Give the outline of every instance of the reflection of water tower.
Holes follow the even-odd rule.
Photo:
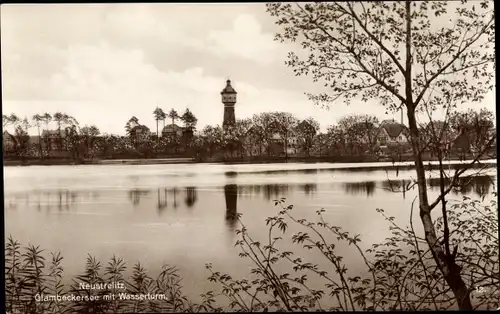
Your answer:
[[[185,203],[188,208],[192,208],[196,202],[197,200],[196,188],[194,187],[186,187],[185,190]]]
[[[225,217],[228,224],[233,229],[236,223],[237,205],[238,186],[235,184],[227,184],[229,185],[225,185],[224,190],[226,205],[226,213]]]
[[[224,105],[223,128],[226,129],[230,126],[235,126],[235,108],[234,108],[236,101],[236,97],[237,93],[231,85],[231,82],[228,78],[226,87],[221,91],[222,101]]]

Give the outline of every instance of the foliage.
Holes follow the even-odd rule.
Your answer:
[[[224,153],[228,156],[261,156],[270,153],[269,146],[274,136],[279,135],[283,142],[287,141],[296,148],[296,153],[303,153],[307,156],[313,155],[358,156],[368,152],[372,155],[376,154],[378,146],[374,139],[379,127],[377,117],[366,115],[349,115],[341,118],[337,124],[329,126],[326,133],[319,133],[319,124],[314,118],[308,118],[301,121],[289,113],[277,112],[266,112],[256,115],[251,119],[237,119],[235,126],[224,130],[219,126],[205,126],[198,135],[191,138],[178,136],[162,136],[153,144],[147,137],[141,145],[136,143],[132,146],[133,138],[106,134],[101,136],[99,128],[94,125],[80,127],[77,121],[66,114],[60,113],[68,122],[61,127],[62,137],[51,135],[47,132],[52,117],[49,113],[33,115],[33,126],[40,130],[44,122],[42,138],[37,148],[29,143],[24,152],[24,156],[37,157],[48,155],[50,150],[68,151],[76,158],[110,158],[114,156],[127,157],[137,157],[146,153],[154,157],[153,151],[159,153],[176,154],[180,152],[187,156],[197,156],[202,159]],[[435,150],[440,145],[449,150],[453,145],[461,130],[467,130],[472,151],[476,152],[480,149],[487,137],[494,133],[494,117],[491,111],[484,108],[479,111],[457,111],[445,121],[434,121],[420,126],[421,140],[429,151]],[[14,121],[12,125],[19,126],[24,130],[28,127],[25,121],[14,115],[4,117],[4,121]],[[140,124],[138,118],[132,117],[127,124],[129,137],[131,128]],[[435,128],[437,134],[433,135],[431,125]],[[440,135],[441,128],[447,131]],[[363,143],[373,143],[368,145]]]
[[[161,108],[158,107],[157,106],[153,112],[154,118],[156,122],[156,126],[157,132],[156,130],[157,141],[159,141],[160,135],[160,133],[158,129],[158,123],[159,121],[163,121],[166,117],[166,115]]]
[[[126,122],[125,128],[127,136],[130,136],[130,133],[133,128],[134,127],[138,125],[139,125],[139,121],[137,117],[133,116]]]
[[[411,220],[409,227],[401,228],[394,221],[394,217],[387,217],[381,209],[376,210],[384,216],[389,225],[392,235],[384,243],[375,244],[368,250],[361,249],[360,238],[326,222],[322,216],[323,210],[318,211],[318,221],[314,222],[294,218],[291,213],[293,206],[283,206],[285,199],[274,201],[283,207],[277,216],[268,218],[269,232],[265,241],[254,240],[244,225],[236,232],[241,235],[236,244],[241,248],[240,257],[253,261],[251,272],[255,279],[234,279],[229,275],[211,270],[213,265],[206,265],[213,275],[208,279],[222,284],[222,292],[229,300],[231,309],[236,311],[363,310],[440,310],[456,308],[457,303],[435,261],[430,250],[424,248],[426,241],[415,234]],[[495,200],[489,207],[466,198],[449,209],[450,219],[453,226],[453,240],[460,248],[457,258],[465,278],[470,278],[469,285],[476,294],[473,299],[475,309],[492,309],[498,307],[500,300],[500,277],[498,255],[498,244],[497,205]],[[286,239],[286,235],[276,235],[274,231],[286,234],[293,224],[301,226],[303,230],[294,233],[290,239],[307,251],[318,250],[330,267],[312,263],[292,252],[279,249],[278,243]],[[366,266],[365,272],[352,273],[348,268],[348,262],[337,252],[342,243],[352,247]],[[325,289],[314,290],[309,282],[310,275],[324,282]],[[471,220],[469,215],[480,216],[482,220]],[[434,224],[442,224],[441,217]],[[480,232],[473,231],[480,226]],[[333,272],[326,271],[333,268]]]
[[[63,282],[63,257],[58,253],[53,253],[47,261],[41,248],[30,245],[22,250],[20,244],[9,236],[5,246],[6,266],[5,270],[6,310],[10,313],[67,313],[177,312],[194,311],[302,311],[325,310],[329,311],[348,310],[444,310],[457,308],[457,303],[423,238],[416,236],[411,218],[409,226],[401,227],[381,209],[376,209],[387,221],[391,234],[386,240],[365,249],[361,238],[327,222],[323,216],[324,210],[317,210],[317,220],[309,221],[294,217],[292,205],[286,205],[286,199],[273,201],[280,209],[277,215],[266,219],[268,233],[254,238],[241,220],[241,213],[234,217],[242,227],[235,232],[240,236],[235,245],[241,249],[240,257],[253,263],[249,275],[239,279],[215,270],[211,264],[206,265],[209,275],[208,280],[218,284],[221,293],[210,291],[201,295],[202,303],[191,302],[182,292],[181,279],[176,268],[166,265],[154,280],[139,262],[134,265],[130,277],[126,277],[127,263],[114,255],[105,266],[89,254],[84,272],[76,277],[68,288]],[[451,244],[457,247],[456,260],[472,292],[474,309],[494,309],[500,306],[500,282],[498,228],[498,207],[495,193],[490,205],[465,197],[460,201],[452,202],[448,210],[448,219],[451,229]],[[104,295],[120,293],[137,294],[161,294],[167,296],[167,300],[131,300],[105,299]],[[61,301],[35,302],[37,294],[81,297],[81,301]],[[124,283],[124,290],[116,285],[102,289],[83,289],[79,283],[93,284],[106,283]],[[364,269],[349,270],[350,261],[340,254],[363,261]],[[437,229],[442,230],[443,217],[434,221]],[[313,252],[319,253],[323,259],[314,258]],[[412,203],[410,217],[414,216]]]
[[[341,118],[338,122],[338,128],[343,131],[344,145],[345,145],[344,149],[352,155],[365,154],[366,150],[371,154],[375,148],[376,140],[375,138],[379,130],[379,122],[377,117],[368,115],[359,115],[353,114]]]
[[[152,313],[179,312],[212,312],[218,309],[213,307],[214,297],[211,293],[203,294],[201,303],[191,303],[182,292],[181,279],[176,268],[168,265],[163,265],[161,272],[155,279],[149,276],[147,270],[138,262],[133,266],[131,277],[125,278],[127,264],[121,259],[114,256],[110,259],[105,267],[91,255],[87,257],[85,271],[73,279],[73,283],[69,287],[63,283],[63,258],[60,253],[52,253],[48,261],[44,255],[44,251],[37,247],[30,245],[24,248],[10,236],[5,246],[6,266],[5,270],[6,312],[11,313]],[[83,289],[80,284],[99,284],[102,283],[123,283],[123,289],[118,285],[107,286],[102,289]],[[137,295],[155,295],[155,298],[131,299],[125,298],[120,300],[120,294]],[[106,296],[114,293],[115,298],[106,298]]]
[[[315,118],[309,117],[298,124],[295,130],[296,135],[299,143],[299,147],[305,151],[308,157],[312,148],[314,144],[315,137],[320,128],[319,123]]]
[[[185,127],[189,129],[194,129],[196,126],[198,120],[192,112],[187,108],[180,118],[183,122]]]
[[[4,129],[10,124],[14,126],[14,129],[21,120],[16,114],[12,113],[9,115],[2,115],[3,127]]]
[[[329,104],[342,99],[347,105],[354,99],[360,99],[365,102],[374,98],[389,111],[406,109],[409,135],[417,178],[420,215],[427,243],[438,266],[459,304],[459,309],[472,309],[470,292],[450,250],[446,218],[446,196],[463,172],[457,170],[450,184],[446,184],[442,165],[443,155],[441,147],[437,147],[440,169],[440,196],[432,201],[428,197],[422,155],[426,145],[419,133],[416,113],[426,113],[432,122],[432,112],[445,108],[447,116],[452,114],[457,105],[482,101],[494,86],[495,52],[493,45],[495,20],[491,1],[483,1],[474,3],[441,1],[406,1],[397,2],[325,2],[301,4],[297,3],[267,3],[268,11],[280,27],[280,32],[275,36],[278,41],[298,43],[302,49],[298,53],[290,52],[287,65],[294,69],[295,75],[311,75],[314,81],[321,81],[330,92],[308,97],[318,104]],[[438,233],[432,223],[431,211],[440,204],[445,222],[445,233],[444,246],[437,245]],[[478,161],[487,150],[491,150],[496,137],[491,134],[482,142],[481,149],[475,151],[472,164]],[[440,25],[443,19],[450,20],[446,25]],[[465,142],[465,132],[459,142]]]
[[[176,110],[172,108],[167,115],[167,117],[168,117],[172,120],[172,124],[175,124],[175,120],[180,118],[180,117]]]
[[[15,151],[18,157],[26,157],[27,154],[29,149],[29,136],[27,132],[21,125],[17,125],[15,129],[14,137],[15,141]]]

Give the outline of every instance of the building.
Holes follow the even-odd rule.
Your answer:
[[[17,143],[15,137],[7,131],[4,131],[3,134],[3,149],[4,153],[11,153],[15,152],[16,144]]]
[[[223,128],[225,130],[230,126],[234,126],[236,121],[235,116],[235,110],[234,105],[235,107],[237,93],[231,85],[231,81],[228,79],[226,82],[226,86],[221,92],[221,98],[224,105]]]
[[[185,128],[182,127],[176,124],[169,124],[164,127],[162,131],[162,137],[169,138],[178,137],[182,137],[183,133]]]
[[[135,125],[130,131],[130,137],[132,141],[137,143],[144,142],[148,141],[151,137],[151,133],[149,128],[147,126],[143,125]]]
[[[393,119],[389,120],[384,120],[380,125],[377,134],[376,138],[376,142],[380,147],[384,147],[396,145],[404,145],[408,144],[408,136],[409,134],[408,129],[403,123],[398,123]]]
[[[64,145],[67,134],[65,129],[60,129],[62,130],[43,130],[41,134],[42,141],[44,150],[53,151],[60,150],[64,150]]]

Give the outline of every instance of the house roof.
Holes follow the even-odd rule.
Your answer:
[[[129,131],[134,132],[139,129],[147,131],[151,130],[146,126],[144,125],[138,125],[134,127]]]
[[[41,134],[42,137],[49,136],[58,136],[59,130],[43,130]],[[61,129],[60,131],[60,135],[61,137],[65,137],[66,136],[66,132],[65,129]]]
[[[310,124],[307,120],[303,120],[298,124],[296,128],[298,129],[309,130],[314,130],[315,133],[316,131],[311,123]]]
[[[185,128],[178,126],[180,125],[174,124],[169,124],[164,127],[162,131],[163,133],[167,133],[181,131]]]
[[[226,82],[227,85],[226,86],[221,92],[221,94],[225,93],[232,94],[237,94],[237,93],[231,85],[231,81],[228,79]]]
[[[10,134],[9,132],[5,130],[3,133],[3,137],[6,138],[15,139],[14,135]]]
[[[384,120],[380,126],[380,129],[385,129],[388,135],[393,138],[398,137],[401,133],[402,132],[407,130],[406,126],[400,123],[398,123],[393,120]]]

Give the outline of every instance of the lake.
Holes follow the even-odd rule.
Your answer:
[[[237,222],[230,218],[235,212],[243,214],[242,220],[255,238],[265,240],[267,229],[264,220],[278,212],[272,200],[285,197],[287,204],[294,204],[293,214],[298,218],[317,219],[316,210],[323,208],[325,220],[353,233],[359,233],[367,244],[383,241],[389,234],[386,221],[374,209],[381,208],[405,227],[408,223],[411,204],[416,195],[416,189],[401,193],[391,191],[415,178],[414,170],[400,169],[389,163],[355,164],[332,164],[326,163],[309,164],[287,163],[281,164],[239,165],[207,164],[50,166],[4,167],[4,175],[6,236],[11,235],[24,245],[29,243],[39,245],[47,251],[62,251],[66,279],[83,272],[87,254],[93,255],[104,264],[114,254],[123,258],[130,266],[139,260],[155,276],[163,262],[179,267],[184,280],[183,284],[189,294],[200,294],[210,287],[206,279],[209,274],[204,267],[205,263],[211,262],[215,270],[227,272],[236,277],[247,276],[250,264],[238,257],[239,249],[235,247]],[[489,161],[492,165],[461,191],[451,193],[451,198],[459,199],[463,196],[489,199],[496,188],[496,161]],[[429,171],[430,200],[437,195],[436,171]],[[414,219],[417,230],[421,231],[418,210],[414,210]],[[286,239],[291,239],[291,233],[287,233]],[[321,258],[313,254],[310,259]]]

